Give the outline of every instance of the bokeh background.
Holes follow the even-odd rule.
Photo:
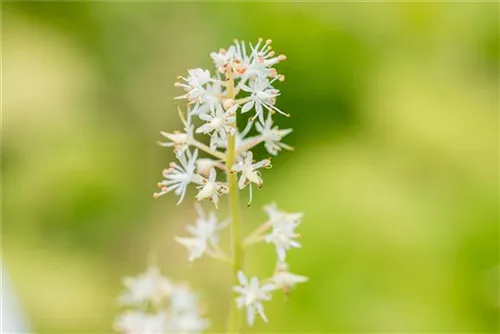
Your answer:
[[[142,272],[152,251],[167,276],[189,281],[207,303],[212,332],[223,332],[229,297],[230,269],[208,258],[189,266],[184,249],[173,241],[195,217],[190,199],[176,207],[174,195],[152,200],[161,171],[174,156],[170,150],[156,145],[160,131],[181,128],[172,98],[181,92],[172,86],[177,76],[194,67],[211,68],[210,52],[229,45],[233,38],[255,41],[260,36],[273,39],[275,48],[289,58],[277,67],[288,79],[278,87],[283,91],[277,106],[293,115],[290,119],[279,118],[279,126],[295,128],[286,139],[297,151],[284,153],[274,160],[274,169],[264,172],[265,188],[255,196],[252,208],[242,207],[247,232],[266,219],[260,207],[274,200],[285,210],[306,212],[301,229],[303,250],[289,252],[291,271],[309,276],[311,281],[294,290],[289,300],[278,295],[265,306],[271,323],[259,323],[248,332],[387,333],[482,333],[499,331],[499,193],[498,160],[499,18],[498,3],[263,3],[3,2],[2,31],[2,259],[31,330],[40,333],[111,333],[121,277]],[[253,248],[247,257],[248,273],[264,277],[273,270],[274,250],[270,245]],[[224,202],[218,211],[222,219],[228,210]]]

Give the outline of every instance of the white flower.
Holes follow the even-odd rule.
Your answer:
[[[234,134],[235,138],[235,145],[237,149],[238,152],[243,153],[242,147],[243,148],[248,142],[248,141],[253,139],[252,137],[248,138],[245,138],[251,129],[252,129],[253,121],[249,120],[243,131],[236,130]],[[227,149],[227,140],[221,140],[219,139],[217,143],[217,148]]]
[[[187,285],[180,284],[173,287],[171,299],[171,314],[169,324],[168,332],[179,333],[199,333],[208,327],[208,322],[204,319],[200,317],[198,297]]]
[[[228,194],[228,189],[226,185],[222,183],[216,181],[216,172],[215,168],[211,168],[210,173],[208,179],[204,178],[202,181],[202,185],[198,187],[199,191],[197,195],[196,194],[196,199],[199,201],[206,199],[210,200],[214,203],[217,209],[218,204],[219,196],[223,194]]]
[[[191,233],[192,237],[186,238],[176,237],[175,240],[179,243],[187,248],[189,254],[188,259],[191,262],[203,255],[209,246],[216,246],[219,239],[218,232],[228,225],[229,221],[227,220],[219,223],[217,217],[213,211],[206,216],[200,205],[195,205],[198,215],[195,225],[188,225],[186,228],[189,233]]]
[[[302,213],[287,213],[278,209],[275,203],[273,203],[264,207],[264,210],[268,213],[272,228],[272,232],[266,235],[265,240],[269,243],[274,243],[276,247],[276,251],[280,262],[284,262],[286,257],[286,251],[292,248],[299,248],[302,246],[295,239],[301,236],[294,231],[299,225],[303,215]]]
[[[200,316],[196,313],[189,312],[176,315],[171,318],[168,325],[168,329],[167,333],[175,333],[182,334],[184,333],[189,334],[193,334],[200,333],[208,327],[208,321]]]
[[[276,251],[278,256],[279,261],[283,262],[286,258],[286,252],[291,248],[299,248],[302,246],[295,239],[299,237],[299,234],[295,233],[295,229],[298,224],[288,220],[280,220],[280,221],[273,223],[273,229],[271,233],[267,235],[265,239],[267,243],[274,243],[276,247]]]
[[[260,49],[260,45],[264,39],[260,39],[255,47],[251,46],[251,50],[252,50],[249,64],[245,75],[250,78],[255,77],[269,77],[276,76],[276,71],[270,67],[286,59],[285,55],[281,55],[275,56],[275,51],[272,51],[271,45],[272,41],[268,39]]]
[[[280,130],[277,126],[273,128],[273,123],[272,118],[270,113],[267,119],[264,124],[256,123],[255,127],[257,131],[261,134],[264,145],[266,149],[269,153],[273,155],[277,155],[282,148],[288,150],[293,150],[292,147],[281,142],[282,138],[287,135],[293,131],[292,129],[282,129]]]
[[[188,70],[189,75],[187,79],[183,78],[184,80],[188,82],[188,84],[194,86],[199,85],[203,85],[211,81],[212,80],[210,74],[209,70],[204,70],[200,68]]]
[[[288,117],[289,115],[283,112],[274,106],[276,102],[276,98],[280,95],[279,90],[275,89],[271,84],[278,79],[283,78],[279,76],[270,81],[266,78],[258,77],[254,80],[250,81],[249,86],[242,84],[240,86],[242,90],[251,93],[249,102],[245,103],[242,108],[242,113],[246,113],[255,106],[256,113],[255,117],[259,117],[261,123],[265,123],[263,107],[265,108],[270,112],[276,111]]]
[[[200,97],[194,104],[192,111],[192,115],[199,115],[208,113],[211,110],[213,110],[217,103],[221,103],[222,99],[226,95],[224,91],[222,86],[222,82],[218,73],[216,79],[206,84],[204,93]]]
[[[129,305],[137,305],[149,302],[156,304],[160,303],[169,296],[172,290],[172,285],[166,278],[162,276],[158,268],[154,266],[148,268],[146,272],[135,277],[127,277],[123,279],[123,283],[127,289],[125,293],[120,297],[120,301],[124,304]]]
[[[249,151],[244,159],[243,159],[238,163],[232,166],[231,170],[235,172],[242,172],[238,182],[238,186],[241,190],[248,184],[250,183],[250,198],[249,205],[252,199],[252,190],[251,183],[255,183],[260,189],[263,185],[263,181],[260,176],[260,172],[256,171],[257,169],[262,168],[271,168],[271,160],[267,159],[262,160],[256,163],[253,163],[253,152]]]
[[[215,66],[220,73],[225,73],[227,66],[231,62],[232,62],[234,55],[234,47],[232,46],[228,49],[230,50],[221,49],[217,52],[212,52],[210,55],[213,61]]]
[[[167,327],[167,316],[165,312],[162,312],[154,314],[147,314],[142,312],[136,311],[126,311],[124,314],[120,315],[116,321],[115,326],[117,330],[125,334],[162,334],[166,333]]]
[[[159,142],[159,145],[166,147],[174,147],[174,151],[176,152],[180,152],[186,149],[187,149],[188,143],[188,134],[176,130],[172,133],[170,133],[162,131],[160,133],[170,141],[166,142]]]
[[[204,96],[206,92],[203,86],[207,83],[212,80],[209,71],[198,68],[188,70],[188,74],[189,74],[187,78],[181,76],[177,78],[181,81],[175,83],[175,87],[182,87],[187,93],[184,95],[176,97],[176,99],[187,99],[192,102],[198,100]]]
[[[246,307],[247,311],[247,322],[249,326],[253,326],[255,318],[256,311],[266,323],[268,321],[264,313],[264,310],[261,301],[267,301],[271,299],[269,292],[276,288],[274,284],[266,284],[261,287],[257,277],[252,277],[249,283],[243,272],[239,270],[238,275],[240,286],[234,286],[233,290],[241,295],[236,298],[237,307],[240,308]]]
[[[197,133],[211,134],[210,146],[211,150],[215,151],[217,147],[217,142],[220,140],[226,140],[227,136],[234,134],[236,130],[235,125],[236,119],[235,112],[238,106],[236,105],[230,108],[225,112],[221,104],[217,104],[215,109],[209,114],[203,114],[199,115],[200,119],[201,119],[207,122],[201,126],[196,130],[196,134]]]
[[[288,294],[293,286],[299,283],[303,283],[308,281],[308,277],[304,276],[298,275],[288,272],[288,266],[284,263],[279,263],[277,269],[276,273],[274,275],[270,280],[275,284],[277,288],[281,288]]]
[[[188,262],[192,262],[196,259],[201,257],[204,253],[206,249],[206,239],[192,238],[175,237],[175,241],[176,241],[183,246],[188,250]]]
[[[249,42],[250,50],[250,55],[247,54],[246,46],[244,42],[239,42],[236,40],[233,48],[234,54],[233,68],[237,77],[241,78],[243,82],[249,79],[253,79],[257,77],[272,77],[277,75],[276,70],[270,67],[287,58],[283,55],[275,56],[275,53],[272,49],[271,45],[272,41],[267,39],[262,46],[263,39],[259,38],[258,43],[254,46]]]
[[[284,211],[278,209],[276,203],[272,203],[267,205],[263,207],[264,211],[268,214],[270,221],[274,224],[278,224],[282,221],[295,224],[298,226],[303,216],[303,213],[288,213]]]
[[[181,203],[185,196],[187,186],[192,182],[199,183],[201,182],[196,176],[195,172],[197,156],[198,156],[198,150],[195,150],[193,154],[187,149],[176,156],[181,164],[180,166],[174,162],[171,163],[169,168],[163,171],[164,180],[158,183],[158,187],[160,187],[161,191],[154,194],[154,197],[157,198],[173,190],[175,194],[180,197],[177,204]]]
[[[176,314],[184,312],[193,312],[197,310],[198,304],[198,299],[197,295],[193,292],[191,290],[187,285],[183,284],[179,284],[174,286],[171,297],[171,303],[172,313]]]
[[[158,142],[159,145],[166,147],[174,147],[174,152],[178,155],[183,152],[187,149],[193,137],[193,129],[194,127],[191,123],[191,113],[188,107],[187,116],[187,121],[183,115],[179,108],[178,110],[179,116],[181,120],[184,125],[184,132],[176,131],[172,133],[161,131],[160,133],[170,141],[164,142]]]

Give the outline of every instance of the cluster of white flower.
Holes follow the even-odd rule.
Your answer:
[[[273,115],[278,114],[290,116],[276,107],[276,100],[281,92],[273,86],[276,82],[285,80],[272,66],[286,59],[284,55],[276,55],[271,46],[271,40],[259,40],[255,45],[235,41],[234,45],[210,54],[215,66],[214,76],[207,70],[198,68],[189,70],[187,77],[179,77],[175,86],[182,88],[185,92],[175,99],[188,101],[188,107],[185,114],[179,109],[179,115],[183,124],[183,130],[170,133],[160,132],[167,140],[158,144],[174,149],[178,162],[173,162],[163,173],[164,179],[157,184],[160,190],[153,195],[157,198],[171,191],[179,197],[178,205],[184,200],[189,184],[194,184],[199,191],[195,196],[197,201],[209,200],[218,208],[219,197],[229,194],[232,213],[231,219],[219,221],[214,211],[205,213],[198,202],[195,206],[198,215],[195,224],[185,227],[190,236],[176,237],[176,241],[187,249],[189,262],[207,255],[228,262],[233,266],[235,275],[235,298],[232,310],[245,308],[248,325],[253,326],[256,313],[267,323],[263,303],[271,299],[271,292],[282,290],[288,295],[295,284],[306,282],[309,278],[289,273],[286,261],[287,251],[301,247],[296,230],[302,219],[302,213],[287,213],[280,210],[273,204],[263,207],[270,218],[244,239],[234,232],[239,223],[237,190],[249,187],[249,206],[252,200],[252,185],[262,188],[263,182],[260,170],[271,167],[271,157],[255,161],[252,149],[262,143],[270,155],[276,156],[283,150],[294,149],[281,142],[293,129],[279,129],[273,122]],[[129,291],[122,297],[122,302],[136,306],[138,310],[127,312],[118,319],[117,328],[127,333],[199,332],[208,325],[197,313],[195,298],[189,291],[174,285],[162,277],[154,267],[146,273],[137,278],[124,280]],[[261,281],[256,277],[247,278],[242,269],[242,248],[261,242],[272,244],[275,248],[277,256],[275,274]],[[227,255],[219,244],[219,231],[231,224],[233,254]],[[243,130],[238,129],[237,124],[252,109]],[[194,137],[201,134],[210,136],[205,143]],[[218,178],[218,171],[226,175],[225,179]],[[228,331],[238,332],[237,324]],[[166,306],[166,300],[170,301],[170,306]],[[144,312],[144,304],[149,312]],[[197,119],[201,124],[195,125]]]
[[[215,214],[213,211],[207,216],[202,209],[200,205],[195,206],[198,216],[195,226],[189,225],[186,228],[189,233],[192,234],[192,237],[175,237],[176,241],[187,248],[189,254],[187,260],[191,262],[201,257],[205,253],[207,253],[213,257],[219,257],[223,259],[228,259],[228,256],[224,254],[218,245],[219,239],[218,232],[229,224],[230,220],[226,220],[219,223]]]
[[[280,91],[273,86],[276,81],[284,81],[284,76],[279,74],[272,66],[287,58],[283,55],[276,55],[271,46],[271,40],[264,41],[261,38],[255,46],[249,44],[248,53],[245,43],[236,41],[229,49],[211,53],[211,57],[216,68],[215,75],[211,75],[210,71],[199,68],[188,70],[187,77],[179,77],[175,85],[183,89],[185,93],[175,98],[189,101],[186,116],[179,110],[179,114],[184,127],[183,131],[176,131],[172,133],[160,132],[168,140],[159,144],[166,147],[173,147],[179,162],[170,164],[169,168],[163,171],[164,180],[158,183],[160,190],[153,195],[159,197],[172,191],[179,197],[178,205],[183,201],[188,184],[197,185],[198,192],[195,198],[200,201],[209,200],[217,206],[219,197],[228,193],[228,186],[226,182],[217,180],[218,172],[232,172],[241,174],[238,185],[241,190],[248,185],[250,190],[250,203],[252,199],[252,183],[262,188],[263,182],[259,169],[272,167],[270,159],[264,159],[254,163],[251,149],[263,142],[270,155],[276,155],[283,149],[290,150],[294,149],[280,141],[290,133],[292,129],[280,129],[273,125],[272,115],[276,113],[289,116],[275,106]],[[236,161],[227,166],[227,136],[236,135]],[[244,131],[238,132],[236,117],[252,110],[256,111],[254,115],[248,118],[247,125]],[[210,136],[208,145],[196,139],[195,133]],[[199,151],[204,151],[209,157],[199,158]],[[258,135],[249,136],[250,131],[254,127]],[[197,118],[203,123],[195,126],[193,121]],[[225,75],[225,80],[221,79],[221,75]]]
[[[240,271],[238,275],[239,286],[234,286],[233,290],[241,295],[236,300],[238,308],[246,307],[247,311],[247,322],[250,326],[253,325],[256,311],[266,323],[267,319],[263,310],[262,301],[266,301],[271,299],[269,292],[280,289],[288,295],[292,287],[296,284],[305,282],[309,279],[304,276],[294,274],[289,272],[287,263],[285,261],[287,251],[292,248],[300,248],[301,246],[295,239],[300,236],[295,231],[296,227],[301,223],[302,213],[287,213],[278,209],[275,203],[263,207],[269,217],[268,221],[261,225],[251,234],[244,241],[244,246],[252,245],[264,240],[275,245],[277,256],[277,262],[274,275],[261,286],[257,277],[253,277],[249,283],[244,273]]]
[[[274,275],[270,278],[265,280],[265,284],[261,286],[257,277],[252,277],[249,283],[242,270],[238,275],[239,285],[233,288],[240,296],[236,297],[237,308],[247,308],[247,322],[251,327],[254,322],[256,311],[266,323],[267,321],[261,301],[271,300],[270,292],[281,288],[287,295],[295,284],[306,282],[309,278],[288,272],[286,260],[286,252],[292,248],[301,248],[300,243],[296,240],[300,235],[294,232],[301,222],[302,213],[289,213],[279,210],[275,203],[263,207],[269,217],[267,221],[261,225],[242,242],[246,247],[264,241],[274,245],[277,253],[277,263]],[[188,261],[192,262],[206,254],[212,257],[231,262],[231,258],[224,252],[218,244],[219,240],[218,232],[229,224],[229,219],[219,223],[217,217],[213,211],[207,216],[200,206],[196,205],[198,216],[194,226],[188,225],[186,229],[193,237],[176,237],[176,241],[185,247],[188,252]]]
[[[161,275],[157,267],[151,266],[146,272],[135,277],[128,277],[123,280],[126,290],[120,298],[120,303],[127,308],[116,320],[115,327],[119,332],[127,334],[199,333],[208,327],[208,322],[201,317],[197,295],[191,291],[186,284],[176,284]]]

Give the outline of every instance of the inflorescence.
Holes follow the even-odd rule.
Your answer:
[[[259,39],[255,45],[237,41],[227,49],[221,49],[210,54],[215,67],[214,73],[200,68],[188,70],[187,76],[180,76],[175,85],[184,91],[174,99],[187,101],[187,111],[177,110],[183,126],[182,130],[161,133],[164,139],[159,145],[173,148],[178,162],[171,162],[168,168],[163,171],[163,180],[158,183],[159,191],[154,194],[155,199],[172,191],[178,198],[178,205],[185,199],[188,186],[192,184],[197,188],[195,209],[198,215],[195,223],[186,227],[188,235],[174,238],[178,243],[187,249],[187,260],[192,262],[206,255],[235,265],[234,260],[219,245],[219,232],[232,223],[231,217],[220,222],[214,211],[206,213],[199,202],[211,201],[216,209],[222,196],[249,187],[249,206],[252,201],[253,184],[260,190],[263,186],[262,170],[271,168],[271,156],[255,161],[252,150],[261,143],[270,155],[276,156],[283,150],[294,150],[282,141],[293,129],[280,129],[273,123],[273,115],[290,116],[275,105],[281,92],[273,86],[286,78],[272,67],[285,60],[285,55],[277,55],[271,46],[271,40]],[[135,310],[129,310],[118,319],[116,326],[123,333],[167,333],[172,332],[197,333],[205,329],[209,323],[200,317],[195,296],[184,285],[175,285],[160,275],[157,267],[150,267],[146,273],[134,279],[125,279],[128,291],[121,299],[124,304],[134,306]],[[263,207],[269,218],[252,233],[241,241],[241,248],[263,242],[273,245],[276,252],[276,269],[272,276],[261,281],[256,277],[247,278],[241,267],[236,267],[237,284],[233,288],[237,308],[246,309],[246,319],[249,326],[254,325],[256,313],[267,323],[263,303],[271,299],[271,293],[280,289],[287,294],[295,284],[306,282],[307,277],[290,273],[286,262],[287,252],[292,249],[301,247],[296,230],[301,223],[302,213],[288,213],[280,210],[274,203]],[[220,174],[237,176],[238,181],[234,191]],[[243,115],[248,115],[243,131],[238,129],[237,122],[242,121]],[[208,136],[207,140],[198,140],[195,136]],[[234,147],[230,148],[230,137],[234,142]]]

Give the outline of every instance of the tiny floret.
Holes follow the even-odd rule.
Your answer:
[[[196,209],[198,216],[194,225],[187,225],[186,230],[193,236],[189,237],[177,237],[174,239],[188,250],[188,260],[191,262],[203,256],[204,253],[212,249],[212,252],[218,252],[219,231],[228,225],[229,221],[227,220],[219,222],[214,212],[213,211],[206,215],[200,205],[196,205]]]
[[[208,114],[201,114],[199,118],[207,122],[199,127],[196,131],[196,133],[202,133],[211,135],[210,145],[210,149],[215,152],[218,140],[226,140],[227,136],[235,134],[235,112],[238,106],[234,106],[225,111],[221,105],[217,104],[216,108],[212,112]]]
[[[123,283],[126,288],[126,290],[120,298],[120,302],[125,305],[141,305],[147,303],[159,304],[172,293],[172,285],[167,279],[162,276],[158,268],[154,266],[150,266],[146,272],[135,277],[127,277],[123,279]]]
[[[151,266],[145,273],[133,278],[123,279],[127,290],[119,299],[129,308],[116,318],[114,326],[117,331],[126,334],[147,334],[184,333],[199,333],[208,327],[208,322],[202,316],[197,295],[184,283],[175,283],[161,275],[157,267]]]
[[[171,163],[169,168],[163,171],[164,180],[158,183],[161,191],[154,194],[155,199],[171,191],[173,191],[179,198],[178,204],[180,204],[184,198],[188,185],[193,182],[196,183],[201,183],[195,175],[196,162],[198,154],[198,150],[195,150],[192,154],[188,149],[184,152],[180,153],[177,157],[180,163],[180,165],[174,162]]]
[[[291,290],[296,284],[308,282],[308,277],[291,273],[288,270],[288,265],[285,263],[278,263],[278,265],[275,273],[271,279],[271,281],[275,284],[277,288],[281,289],[286,293],[284,294],[289,294]]]
[[[195,198],[200,201],[207,199],[213,202],[216,208],[218,206],[219,196],[223,194],[227,194],[228,190],[226,185],[222,183],[216,181],[217,174],[215,168],[212,167],[209,174],[209,177],[203,179],[202,184],[198,187],[199,191]]]
[[[262,301],[268,301],[272,298],[269,292],[273,291],[276,287],[275,285],[271,283],[261,286],[258,277],[252,277],[249,281],[242,271],[238,271],[238,280],[240,285],[233,287],[234,291],[240,294],[236,299],[237,308],[246,308],[246,319],[249,326],[253,326],[255,319],[255,315],[257,312],[266,323],[268,321],[263,309]]]
[[[270,205],[265,207],[266,212],[267,211],[270,218],[272,229],[271,233],[267,234],[265,238],[267,243],[272,243],[275,245],[278,258],[280,262],[285,262],[287,251],[292,248],[301,248],[301,244],[296,240],[300,235],[294,231],[299,225],[302,217],[302,213],[288,213],[278,210],[275,204]]]
[[[261,123],[265,123],[265,117],[263,108],[267,109],[270,113],[276,111],[284,115],[287,115],[275,106],[276,102],[276,98],[280,95],[279,90],[275,89],[271,84],[275,81],[279,79],[277,77],[270,81],[266,78],[258,78],[253,81],[251,81],[249,86],[243,84],[241,87],[242,90],[251,94],[250,97],[250,101],[243,105],[242,110],[242,114],[250,110],[255,107],[256,112],[255,117],[258,117]]]
[[[255,184],[260,188],[262,187],[263,183],[260,173],[257,169],[264,168],[271,168],[271,160],[267,159],[262,160],[256,163],[253,162],[253,154],[250,150],[244,159],[243,159],[238,163],[232,166],[231,170],[234,172],[242,172],[238,182],[238,187],[241,189],[245,188],[250,183],[250,199],[248,204],[250,204],[252,200],[252,190],[251,183]]]
[[[281,142],[282,138],[284,137],[293,131],[292,129],[279,129],[277,126],[273,127],[272,117],[269,115],[264,124],[256,123],[255,127],[257,131],[261,134],[264,145],[269,154],[276,155],[283,149],[290,150],[294,149],[290,146]]]
[[[184,132],[179,131],[175,131],[170,133],[163,131],[159,132],[169,141],[163,142],[158,142],[159,145],[166,147],[173,147],[176,154],[177,155],[181,154],[188,149],[189,146],[193,139],[193,129],[194,127],[191,122],[192,121],[191,112],[188,107],[187,118],[186,120],[178,107],[178,113],[184,126]]]

